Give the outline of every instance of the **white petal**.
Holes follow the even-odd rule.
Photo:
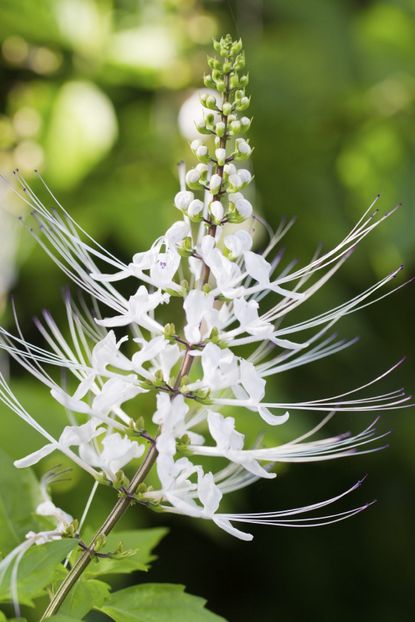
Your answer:
[[[14,461],[14,466],[17,468],[26,468],[38,463],[40,460],[49,455],[56,449],[59,447],[52,444],[47,444],[38,450],[20,459]]]

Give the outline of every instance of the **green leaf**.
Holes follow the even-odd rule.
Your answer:
[[[4,451],[0,449],[0,553],[4,556],[23,541],[27,532],[38,527],[36,520],[33,516],[35,508],[40,501],[40,491],[39,486],[32,472],[28,470],[19,470],[14,467],[12,460]]]
[[[103,606],[98,608],[117,622],[225,622],[224,618],[220,617],[204,608],[206,600],[184,593],[185,586],[169,584],[143,584],[138,586],[127,588],[112,594]]]
[[[75,618],[70,616],[58,614],[58,615],[50,617],[47,618],[48,621],[53,622],[82,622],[80,618]]]
[[[17,575],[17,588],[20,604],[33,605],[32,599],[43,594],[45,588],[53,581],[58,565],[77,544],[75,540],[69,539],[65,539],[41,545],[35,545],[23,556],[20,562]],[[10,591],[10,580],[13,566],[13,562],[9,566],[3,578],[0,588],[0,602],[7,602],[11,600]]]
[[[134,571],[148,571],[150,564],[157,557],[152,554],[152,550],[167,533],[167,529],[161,528],[146,529],[114,532],[108,536],[106,544],[100,552],[115,552],[121,541],[126,550],[132,551],[131,556],[120,559],[115,559],[107,558],[101,559],[96,563],[91,564],[85,574],[87,576],[94,577],[109,574],[115,574],[130,573]],[[93,535],[86,532],[88,542]]]
[[[93,579],[81,579],[70,592],[60,609],[61,613],[71,616],[75,616],[81,618],[87,614],[93,607],[101,607],[108,597],[110,590],[110,586],[106,583]]]

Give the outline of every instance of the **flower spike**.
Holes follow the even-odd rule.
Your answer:
[[[215,55],[208,59],[209,73],[203,77],[206,89],[200,99],[205,114],[197,124],[200,137],[189,145],[195,161],[190,169],[179,163],[179,189],[171,203],[178,219],[146,249],[135,253],[128,264],[120,260],[90,236],[63,207],[39,174],[47,198],[44,204],[16,170],[17,192],[30,211],[25,226],[50,259],[89,297],[75,302],[66,291],[64,301],[68,331],[61,328],[47,310],[34,322],[45,343],[44,348],[26,341],[15,314],[16,331],[0,330],[0,347],[42,383],[70,418],[56,439],[18,401],[4,377],[0,375],[0,400],[44,438],[44,446],[15,462],[20,469],[34,464],[57,450],[95,479],[86,512],[100,482],[110,485],[128,500],[154,509],[211,521],[235,537],[251,541],[252,535],[234,526],[247,524],[295,527],[312,527],[340,522],[365,510],[370,504],[362,504],[344,511],[309,516],[355,491],[362,482],[327,500],[290,510],[255,513],[224,513],[219,510],[223,496],[252,484],[260,478],[275,479],[278,464],[340,459],[381,450],[386,434],[376,431],[377,419],[357,433],[319,435],[332,418],[344,412],[377,412],[411,406],[410,398],[400,389],[368,395],[364,393],[396,369],[402,361],[360,386],[330,396],[289,402],[270,398],[266,386],[271,377],[333,355],[355,344],[357,339],[341,339],[330,331],[341,319],[382,299],[404,285],[387,288],[403,268],[399,267],[348,301],[303,320],[290,322],[290,313],[317,295],[367,237],[388,220],[399,206],[381,215],[377,196],[361,218],[331,250],[318,249],[306,264],[284,258],[288,251],[280,245],[294,222],[282,220],[275,230],[254,210],[251,156],[248,80],[242,43],[227,35],[214,43]],[[271,444],[267,426],[288,425],[297,411],[322,413],[321,423],[311,422],[309,431],[287,443]],[[61,537],[62,526],[69,518],[46,497],[37,511],[55,519],[58,528],[50,535],[34,534],[0,564],[0,572],[11,564],[17,574],[19,561],[28,547],[44,538]],[[247,446],[240,410],[261,422],[263,434],[255,446]],[[145,475],[154,464],[159,482],[153,488],[127,479],[129,465],[140,465],[136,473]],[[180,300],[182,323],[176,327],[171,321],[164,323],[160,308],[169,310],[173,299]],[[263,251],[256,249],[253,234],[260,225],[270,237]],[[142,394],[154,394],[155,412],[141,413]],[[129,299],[117,288],[121,280],[129,280],[134,290]],[[55,381],[55,369],[68,373],[64,384]],[[204,457],[221,465],[207,470]],[[232,405],[232,417],[220,411]],[[57,469],[43,484],[60,475]],[[142,414],[134,420],[129,412]]]

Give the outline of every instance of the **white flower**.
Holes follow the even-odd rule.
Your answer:
[[[49,443],[38,450],[30,454],[25,457],[15,461],[14,464],[17,468],[25,468],[38,463],[43,458],[50,454],[57,449],[65,453],[65,449],[68,449],[73,446],[78,446],[87,444],[102,433],[104,430],[97,427],[102,423],[97,419],[92,419],[85,424],[78,426],[66,426],[60,436],[59,440],[53,443]]]
[[[101,320],[96,320],[97,324],[107,327],[114,327],[125,326],[132,323],[135,323],[151,331],[162,333],[162,329],[161,325],[149,316],[149,312],[154,311],[159,305],[169,301],[170,296],[159,291],[150,294],[145,286],[140,286],[135,294],[129,298],[126,311],[122,314],[114,317]]]
[[[247,301],[243,298],[233,300],[233,311],[240,324],[243,331],[262,338],[262,339],[271,338],[274,332],[274,326],[270,323],[260,319],[258,313],[259,305],[257,301],[253,300]]]
[[[198,343],[205,338],[209,336],[213,327],[220,327],[224,325],[228,317],[227,307],[223,306],[219,309],[215,308],[215,296],[211,293],[206,293],[201,290],[192,290],[186,297],[183,304],[187,322],[184,328],[185,336],[189,343],[194,344]]]
[[[235,419],[232,417],[224,417],[219,413],[212,411],[208,411],[208,419],[209,431],[216,443],[218,454],[242,466],[248,471],[259,477],[271,479],[275,477],[275,473],[271,473],[260,466],[258,462],[251,457],[248,452],[243,452],[244,440],[245,436],[235,429]]]
[[[110,480],[114,480],[117,474],[122,468],[133,460],[142,456],[145,449],[144,445],[139,445],[136,441],[132,441],[125,436],[121,436],[118,432],[111,434],[106,434],[102,441],[102,450],[89,444],[80,444],[80,455],[83,460],[92,466],[100,468]]]
[[[45,500],[38,505],[36,509],[36,513],[40,516],[44,516],[52,518],[56,521],[56,530],[61,532],[65,530],[68,525],[74,520],[72,516],[56,506],[51,500]]]
[[[234,233],[224,237],[224,244],[226,248],[230,251],[233,258],[237,258],[243,255],[244,252],[250,250],[252,246],[252,238],[248,231],[243,230],[239,230]]]
[[[92,351],[91,360],[93,368],[98,374],[106,372],[107,365],[110,365],[119,369],[130,371],[132,366],[131,361],[119,351],[120,345],[128,339],[127,335],[118,341],[117,341],[114,333],[111,329],[104,338],[95,345]]]
[[[56,387],[51,390],[52,397],[67,409],[75,412],[88,414],[93,417],[104,420],[111,411],[115,411],[124,403],[145,390],[138,384],[135,376],[131,374],[127,376],[115,376],[107,380],[103,385],[101,389],[97,390],[91,405],[82,400],[86,394],[84,382],[83,382],[73,396],[68,395],[63,389]]]
[[[208,343],[203,350],[201,356],[201,361],[203,372],[203,382],[205,386],[214,390],[219,390],[233,386],[238,383],[240,376],[239,371],[238,358],[228,349],[223,349],[212,343]]]
[[[174,456],[176,452],[176,440],[182,438],[186,433],[191,443],[200,444],[204,443],[204,437],[189,430],[189,426],[193,424],[192,417],[186,423],[186,416],[189,412],[189,408],[185,402],[182,395],[178,395],[172,399],[165,393],[160,393],[157,397],[157,409],[153,416],[153,422],[161,426],[161,432],[158,437],[156,444],[159,455],[166,454]]]
[[[209,268],[212,274],[215,278],[217,287],[222,294],[229,299],[242,294],[241,287],[235,287],[241,275],[241,271],[238,265],[227,258],[222,253],[215,245],[215,239],[211,236],[204,236],[199,252],[204,262]]]

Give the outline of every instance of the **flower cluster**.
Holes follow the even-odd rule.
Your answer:
[[[358,387],[338,395],[290,403],[270,400],[267,396],[267,378],[339,352],[355,341],[337,340],[330,330],[339,320],[387,295],[378,291],[395,277],[400,268],[346,302],[301,322],[289,322],[289,313],[318,292],[343,264],[359,243],[394,211],[379,217],[372,205],[341,242],[298,269],[293,262],[283,267],[279,243],[292,224],[282,222],[261,253],[254,250],[253,231],[259,221],[243,191],[253,179],[249,170],[238,165],[253,152],[246,135],[252,121],[245,115],[251,101],[245,91],[248,81],[241,42],[226,36],[214,44],[218,57],[208,59],[211,70],[204,83],[213,92],[200,98],[206,113],[198,128],[202,138],[190,144],[198,163],[187,171],[181,167],[181,188],[173,201],[181,216],[147,251],[135,254],[129,264],[123,263],[84,232],[44,185],[56,205],[49,210],[15,172],[24,192],[17,191],[28,205],[37,224],[31,233],[49,256],[89,297],[76,302],[67,294],[65,300],[68,328],[65,335],[48,312],[35,322],[48,347],[43,348],[26,342],[18,326],[16,335],[1,328],[1,347],[48,388],[53,399],[64,407],[71,420],[56,439],[25,410],[2,377],[0,384],[0,399],[47,440],[42,448],[16,462],[17,468],[31,466],[57,449],[101,482],[123,491],[128,484],[126,467],[138,464],[152,447],[159,486],[140,485],[136,498],[152,508],[214,521],[217,526],[242,539],[251,540],[252,535],[236,527],[234,523],[300,526],[327,524],[341,520],[366,508],[367,504],[339,513],[305,518],[303,514],[323,508],[355,489],[360,482],[341,494],[320,503],[291,510],[252,514],[229,514],[220,512],[221,497],[263,478],[275,478],[275,463],[329,460],[380,449],[374,422],[358,434],[318,437],[318,433],[336,412],[389,410],[406,404],[409,398],[401,390],[360,398],[359,392],[379,381],[388,371]],[[266,427],[285,424],[294,411],[317,411],[323,418],[307,433],[285,444],[270,446]],[[263,420],[263,442],[250,448],[238,421],[239,408]],[[170,305],[172,298],[182,300],[183,328],[160,321],[159,307]],[[75,383],[71,389],[58,383],[47,369],[55,367],[70,371]],[[147,418],[140,410],[140,395],[154,393],[155,412]],[[125,279],[137,284],[135,293],[127,299],[113,284]],[[205,458],[216,459],[222,467],[208,471]],[[222,414],[223,407],[232,407],[233,417]]]

